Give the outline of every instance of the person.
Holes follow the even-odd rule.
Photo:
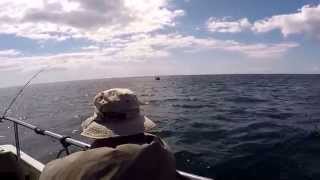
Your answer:
[[[86,120],[81,124],[83,130],[81,134],[83,136],[94,139],[94,141],[92,144],[92,148],[103,147],[116,147],[117,145],[130,143],[137,144],[141,144],[150,143],[156,136],[144,132],[149,131],[156,126],[154,122],[147,117],[142,114],[140,108],[140,102],[134,92],[128,89],[115,88],[104,91],[97,94],[94,99],[94,103],[95,109],[93,115]]]
[[[94,104],[95,108],[93,115],[84,121],[81,125],[83,130],[81,135],[94,139],[90,150],[77,152],[63,158],[52,161],[46,165],[40,177],[40,180],[118,180],[124,180],[128,179],[133,180],[137,179],[141,180],[148,179],[159,180],[166,179],[170,180],[183,179],[176,171],[175,160],[166,143],[158,137],[146,132],[155,127],[155,123],[147,117],[142,114],[140,108],[140,103],[135,93],[128,89],[115,88],[104,91],[97,94],[94,99]]]

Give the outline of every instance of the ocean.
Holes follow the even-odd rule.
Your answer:
[[[30,85],[9,112],[9,116],[15,117],[46,129],[70,136],[88,142],[90,141],[79,135],[81,131],[80,126],[81,122],[91,115],[93,111],[92,99],[100,91],[116,87],[132,89],[145,104],[142,107],[145,114],[157,123],[157,128],[152,132],[163,138],[170,146],[175,155],[178,169],[200,175],[214,178],[218,180],[315,180],[320,180],[320,75],[201,75],[197,76],[163,76],[160,81],[156,81],[153,77],[119,78]],[[20,128],[20,134],[22,150],[30,154],[39,160],[45,163],[55,158],[61,146],[58,142],[47,137],[40,136],[25,128]],[[0,124],[0,144],[9,143],[14,144],[12,123],[4,122]],[[17,87],[0,89],[0,108],[2,112],[18,89]]]

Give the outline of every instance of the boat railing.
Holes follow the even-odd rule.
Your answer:
[[[65,154],[69,154],[69,149],[67,148],[71,145],[81,148],[85,150],[90,149],[91,145],[87,143],[74,139],[68,136],[66,136],[47,130],[42,129],[38,127],[23,121],[10,117],[6,117],[2,116],[4,117],[0,117],[0,122],[3,120],[9,121],[13,123],[14,126],[15,142],[17,159],[20,160],[21,154],[20,142],[19,137],[19,130],[18,125],[25,127],[32,130],[37,134],[41,135],[48,136],[54,139],[59,140],[63,147],[63,150],[59,152],[57,157],[59,157],[64,150],[67,153]],[[195,180],[213,180],[210,178],[208,178],[200,176],[185,172],[177,170],[177,172],[183,176],[188,179]]]

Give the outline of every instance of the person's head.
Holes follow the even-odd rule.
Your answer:
[[[94,97],[94,101],[95,111],[93,115],[86,120],[81,125],[83,129],[81,135],[91,138],[96,139],[101,139],[113,137],[124,136],[128,136],[142,133],[151,129],[156,125],[150,119],[145,116],[141,114],[140,107],[140,102],[134,92],[128,89],[114,88],[99,93]]]

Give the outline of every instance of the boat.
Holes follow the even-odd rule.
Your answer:
[[[36,160],[27,154],[21,151],[20,152],[20,158],[21,159],[17,160],[17,153],[16,155],[17,150],[15,146],[8,144],[4,145],[0,145],[0,179],[9,180],[13,180],[17,179],[18,180],[22,179],[29,180],[38,180],[42,171],[44,167],[44,164]]]
[[[71,145],[79,147],[85,150],[90,148],[90,144],[74,139],[68,136],[64,136],[51,131],[45,130],[33,125],[17,119],[9,117],[0,117],[0,122],[4,120],[8,121],[13,122],[14,126],[15,140],[15,146],[8,144],[4,145],[0,145],[0,179],[25,180],[38,180],[43,169],[44,169],[45,165],[37,160],[31,156],[25,153],[20,149],[20,145],[19,136],[18,126],[22,126],[29,129],[33,130],[37,134],[41,135],[48,136],[54,139],[59,140],[62,145],[63,149],[58,153],[57,158],[64,152],[68,155],[69,151],[68,147]],[[177,172],[185,178],[191,180],[212,180],[212,179],[177,170]]]
[[[161,77],[157,76],[156,75],[155,80],[160,80],[160,78]]]

